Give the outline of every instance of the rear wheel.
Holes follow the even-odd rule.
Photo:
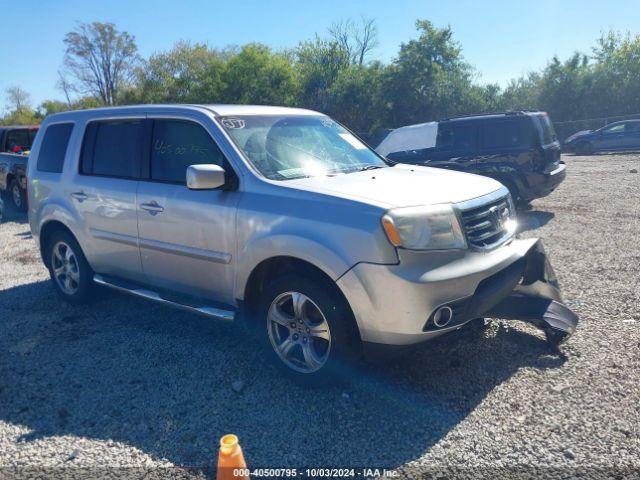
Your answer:
[[[271,359],[278,367],[296,380],[308,384],[321,384],[335,379],[345,362],[353,360],[357,351],[358,336],[352,314],[344,299],[337,293],[334,285],[325,285],[325,280],[296,274],[289,274],[273,279],[262,294],[256,314],[261,324],[263,342]]]
[[[93,285],[92,281],[93,273],[79,245],[73,236],[64,231],[53,232],[47,244],[46,255],[50,275],[57,292],[65,301],[75,304],[85,303],[89,299]]]
[[[12,179],[10,183],[9,188],[10,197],[12,204],[16,210],[21,211],[26,210],[26,194],[24,190],[20,186],[16,179]]]

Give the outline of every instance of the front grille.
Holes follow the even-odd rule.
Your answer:
[[[507,228],[507,220],[512,219],[515,215],[515,210],[509,196],[506,195],[496,200],[490,201],[479,206],[475,206],[461,210],[460,214],[463,230],[466,236],[468,244],[472,247],[483,249],[490,249],[502,243],[511,237],[512,233]]]

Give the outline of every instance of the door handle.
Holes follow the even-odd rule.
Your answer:
[[[78,191],[80,192],[75,192],[71,193],[71,197],[75,199],[80,203],[88,199],[88,195],[82,191]]]
[[[164,208],[154,201],[153,201],[149,203],[144,203],[140,205],[140,208],[144,210],[149,212],[151,215],[155,215],[164,211]]]

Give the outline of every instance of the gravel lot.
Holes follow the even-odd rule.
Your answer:
[[[532,211],[521,213],[522,235],[543,237],[569,304],[582,317],[578,332],[562,347],[562,355],[551,352],[537,331],[524,324],[491,322],[485,332],[465,328],[428,345],[414,354],[388,365],[355,370],[352,385],[321,390],[308,390],[291,383],[263,361],[239,329],[107,291],[92,306],[72,307],[62,303],[53,291],[24,217],[11,214],[0,227],[0,462],[0,475],[16,472],[5,467],[47,467],[80,473],[79,467],[93,468],[90,477],[114,467],[138,467],[115,472],[142,472],[141,468],[179,466],[172,472],[204,477],[208,473],[181,467],[214,467],[218,437],[231,432],[238,434],[249,466],[349,466],[397,468],[407,476],[443,470],[463,476],[576,476],[598,478],[615,474],[640,476],[640,175],[629,172],[640,167],[640,155],[604,155],[588,157],[567,156],[568,178],[552,196],[534,202]]]

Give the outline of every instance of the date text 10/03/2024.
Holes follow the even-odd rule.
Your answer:
[[[244,469],[241,468],[237,469],[233,469],[233,475],[239,478],[249,478],[249,476],[259,478],[353,478],[399,478],[399,472],[384,469],[374,468],[362,468],[358,469],[350,468],[306,468],[302,469],[292,468],[268,468]]]

